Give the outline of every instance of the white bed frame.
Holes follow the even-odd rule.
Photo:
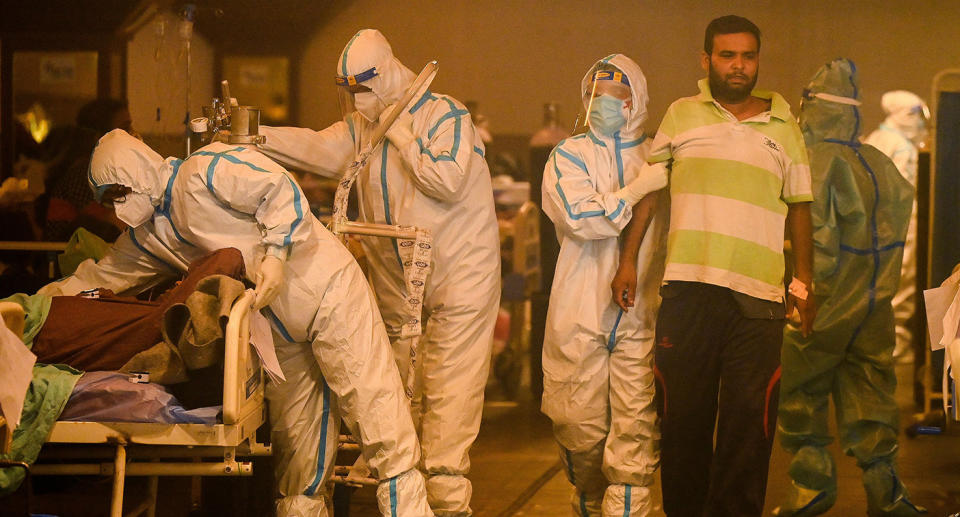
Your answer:
[[[252,462],[238,461],[237,457],[270,455],[270,447],[256,442],[256,431],[267,420],[264,402],[264,374],[258,357],[250,344],[249,315],[254,296],[252,290],[247,290],[233,305],[226,328],[225,345],[223,407],[223,423],[214,425],[101,422],[56,422],[46,442],[57,445],[53,448],[45,446],[39,459],[74,460],[86,459],[88,462],[44,464],[39,462],[30,469],[33,475],[93,475],[114,477],[110,517],[122,517],[125,476],[149,476],[147,500],[125,515],[145,515],[154,517],[158,476],[252,476]],[[111,457],[113,461],[97,463],[89,461]]]

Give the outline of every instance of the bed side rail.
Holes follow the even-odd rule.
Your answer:
[[[251,410],[262,405],[264,379],[259,359],[250,344],[250,321],[252,306],[255,296],[253,290],[248,289],[234,304],[231,310],[226,328],[225,343],[223,408],[223,423],[229,425],[235,424]]]

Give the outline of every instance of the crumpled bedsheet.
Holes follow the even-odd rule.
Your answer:
[[[129,381],[129,375],[117,372],[87,372],[77,382],[59,420],[64,421],[129,422],[139,422],[176,424],[181,423],[215,425],[222,407],[216,406],[186,410],[178,400],[161,385],[153,383],[134,383]]]
[[[0,455],[0,458],[21,461],[31,464],[35,461],[52,427],[66,404],[71,392],[82,373],[65,365],[54,365],[36,364],[33,369],[33,378],[27,392],[20,423],[13,433],[12,452],[8,455]],[[17,468],[0,469],[0,498],[16,490],[24,478],[23,470]]]

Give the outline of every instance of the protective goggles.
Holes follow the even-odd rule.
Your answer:
[[[860,106],[862,101],[852,98],[839,96],[822,92],[814,92],[809,89],[804,89],[802,93],[802,98],[805,100],[813,100],[814,98],[830,102],[854,106]]]
[[[107,191],[112,185],[101,185],[99,186],[93,186],[94,197],[97,202],[102,202],[104,196]]]
[[[123,203],[126,199],[126,195],[132,192],[132,188],[117,184],[111,184],[98,187],[100,190],[100,196],[98,202],[107,206],[112,206],[116,203]]]
[[[372,78],[378,75],[376,68],[376,66],[358,74],[345,76],[336,76],[335,81],[338,86],[347,87],[355,86]]]
[[[619,82],[627,86],[631,86],[628,77],[620,71],[603,70],[595,73],[592,78],[592,81],[598,81],[607,80]]]

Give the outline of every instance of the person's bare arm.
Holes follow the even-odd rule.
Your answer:
[[[615,303],[625,311],[634,306],[636,289],[638,276],[637,271],[637,264],[639,249],[656,209],[660,196],[664,189],[648,193],[633,208],[633,216],[621,235],[621,249],[618,269],[611,284],[612,294]]]
[[[812,333],[814,320],[816,315],[816,308],[813,296],[813,254],[812,233],[811,202],[801,202],[788,205],[787,221],[794,258],[794,276],[806,286],[807,294],[807,300],[802,300],[792,294],[787,295],[787,315],[791,314],[794,308],[798,309],[800,317],[802,332],[805,337]]]

